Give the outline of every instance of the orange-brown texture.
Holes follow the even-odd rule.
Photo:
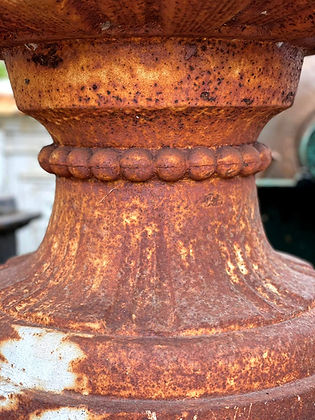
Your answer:
[[[26,2],[22,0],[2,0],[0,15],[0,46],[12,45],[20,43],[72,38],[97,37],[106,39],[110,38],[136,36],[174,36],[241,39],[251,39],[280,41],[287,40],[313,50],[315,41],[314,26],[315,5],[313,0],[224,0],[218,1],[182,0],[113,0],[33,0]]]
[[[32,1],[2,1],[0,15],[0,43],[19,108],[40,121],[51,133],[54,143],[40,151],[39,160],[44,169],[57,175],[56,196],[51,219],[43,242],[35,253],[8,261],[0,270],[0,419],[53,418],[177,420],[284,420],[310,420],[315,418],[315,327],[314,323],[315,275],[311,265],[272,250],[262,228],[257,201],[254,174],[268,166],[271,157],[267,148],[255,142],[261,128],[273,115],[292,105],[304,55],[314,47],[313,1],[208,1]]]
[[[158,150],[150,150],[134,148],[125,151],[111,149],[87,148],[74,148],[67,146],[48,145],[43,148],[39,155],[39,162],[42,168],[48,172],[67,177],[86,179],[94,178],[104,181],[113,181],[119,178],[123,178],[130,181],[141,182],[157,177],[165,181],[175,181],[185,178],[190,178],[196,180],[205,180],[212,176],[219,176],[223,178],[229,178],[237,175],[248,176],[264,170],[268,167],[272,159],[270,149],[260,143],[236,146],[225,146],[214,149],[202,147],[186,149],[162,148]]]
[[[248,143],[254,141],[263,125],[274,115],[292,104],[303,59],[303,50],[285,44],[278,46],[273,43],[186,39],[138,39],[114,41],[70,41],[47,45],[38,45],[35,50],[24,46],[3,50],[18,106],[23,111],[35,117],[45,125],[57,143],[90,147],[135,147],[154,148],[162,146],[182,147]],[[44,55],[46,60],[39,60]]]

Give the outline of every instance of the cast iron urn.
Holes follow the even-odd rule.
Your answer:
[[[56,175],[56,198],[46,235],[37,252],[10,260],[0,270],[0,419],[257,420],[315,420],[315,311],[315,273],[310,264],[272,250],[264,234],[258,208],[254,175],[268,166],[272,158],[269,149],[255,140],[269,118],[292,105],[304,56],[315,50],[314,1],[304,0],[206,0],[80,0],[0,0],[0,52],[5,60],[18,108],[45,125],[53,141],[40,152],[39,161],[44,170]]]

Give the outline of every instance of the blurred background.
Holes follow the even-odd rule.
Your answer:
[[[315,97],[315,56],[305,57],[301,79],[293,107],[273,118],[266,126],[257,140],[268,145],[272,151],[273,160],[271,165],[264,173],[257,176],[258,191],[263,223],[268,237],[274,248],[298,256],[315,264]],[[33,251],[38,247],[44,235],[48,222],[53,202],[55,177],[42,170],[37,161],[37,155],[42,147],[52,142],[46,130],[33,119],[22,114],[16,108],[4,64],[0,60],[0,262],[4,262],[8,257]]]

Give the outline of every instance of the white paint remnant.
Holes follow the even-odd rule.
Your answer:
[[[249,409],[248,415],[248,419],[246,420],[250,420],[251,410],[252,412],[252,407],[253,403],[251,403]]]
[[[106,21],[106,22],[100,24],[100,27],[102,31],[108,30],[110,27],[111,26],[111,22],[110,21]]]
[[[25,46],[28,50],[32,51],[31,50],[35,51],[38,47],[39,46],[35,43],[27,43],[29,44],[25,44]]]
[[[53,410],[49,410],[42,412],[39,414],[33,414],[30,416],[30,420],[87,420],[91,419],[87,410],[83,408],[77,408],[63,407],[58,409]]]
[[[18,403],[18,401],[16,395],[20,391],[19,387],[17,387],[13,385],[6,382],[0,381],[0,411],[1,413],[2,409],[8,410],[12,410],[17,407]]]
[[[151,412],[150,410],[146,410],[146,414],[148,418],[148,420],[157,420],[156,412]]]
[[[197,415],[194,415],[193,420],[197,420]]]
[[[283,44],[283,42],[277,42],[276,44],[279,49]]]
[[[15,389],[15,394],[20,394],[22,389],[38,389],[46,391],[59,393],[66,389],[75,389],[77,375],[71,371],[72,362],[85,358],[85,356],[78,345],[68,340],[68,335],[62,332],[52,330],[43,328],[36,328],[27,326],[15,325],[14,327],[20,338],[8,340],[0,344],[0,378],[5,382],[11,383],[19,388]]]
[[[262,10],[261,15],[267,15],[268,13],[266,10],[264,11],[263,12]]]

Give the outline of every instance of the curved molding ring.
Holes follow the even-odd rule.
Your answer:
[[[120,178],[135,182],[143,182],[155,177],[165,181],[172,182],[187,178],[199,181],[215,176],[222,178],[231,178],[237,176],[248,176],[264,170],[268,167],[271,161],[271,152],[269,148],[260,143],[235,146],[225,146],[214,148],[198,147],[191,149],[182,149],[164,148],[157,150],[152,150],[133,148],[125,150],[106,148],[90,148],[63,146],[53,144],[43,148],[39,154],[39,163],[44,170],[62,177],[73,177],[81,179],[95,178],[102,181],[113,181]]]

